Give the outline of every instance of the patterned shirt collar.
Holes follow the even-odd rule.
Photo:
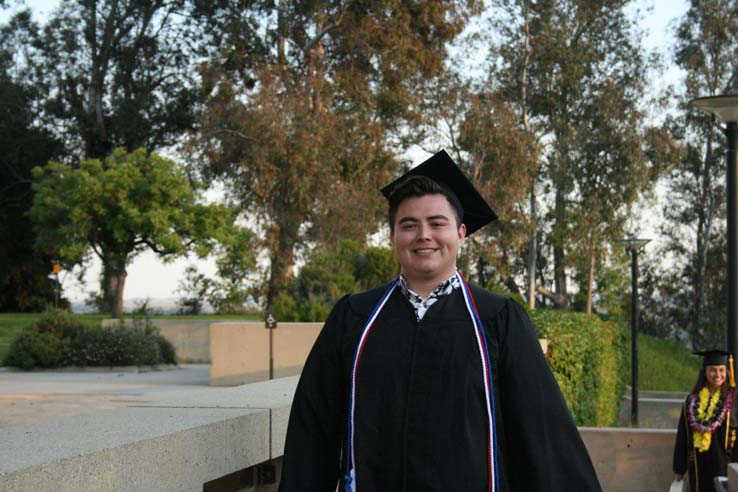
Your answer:
[[[429,307],[442,297],[449,294],[455,289],[460,288],[460,281],[455,273],[439,284],[438,287],[425,298],[409,289],[406,278],[400,273],[400,283],[401,291],[409,301],[413,307],[418,321],[422,320]]]

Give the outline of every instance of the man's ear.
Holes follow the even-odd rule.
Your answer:
[[[465,238],[466,234],[466,228],[465,224],[462,223],[459,227],[458,229],[459,239],[462,240]]]

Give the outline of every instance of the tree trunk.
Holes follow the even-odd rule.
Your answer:
[[[554,279],[555,297],[552,298],[557,309],[565,309],[567,306],[567,283],[565,267],[564,235],[566,227],[565,210],[565,201],[563,191],[557,188],[555,198],[555,210],[554,239],[553,244],[554,266]]]
[[[589,240],[588,254],[589,258],[588,273],[587,292],[586,309],[586,314],[592,314],[592,305],[593,285],[594,281],[595,259],[594,237],[591,234]]]
[[[693,283],[695,291],[692,313],[693,335],[693,344],[702,345],[704,332],[701,328],[705,299],[705,293],[704,282],[713,221],[714,217],[715,205],[714,187],[710,170],[710,163],[712,159],[712,137],[708,137],[706,145],[706,152],[703,161],[703,169],[701,180],[702,207],[698,208],[698,220],[695,257],[696,261]]]
[[[528,262],[527,266],[528,272],[528,304],[530,309],[535,309],[535,304],[536,284],[535,280],[537,257],[536,228],[536,198],[535,189],[536,179],[534,178],[531,184],[530,193],[530,220],[533,225],[533,229],[531,233],[531,238],[528,245]],[[524,51],[523,68],[521,76],[521,107],[523,127],[527,133],[531,133],[527,103],[528,81],[528,68],[531,53],[530,44],[529,2],[525,1],[522,6],[523,12],[525,34],[524,39]]]
[[[110,277],[110,286],[113,304],[112,305],[112,317],[116,319],[122,318],[124,305],[123,298],[125,284],[127,273],[124,268],[119,271],[112,273]]]
[[[285,5],[286,0],[278,0],[277,17],[278,17],[277,24],[277,31],[278,39],[277,43],[278,57],[278,61],[280,68],[284,71],[287,65],[285,51],[286,20]]]
[[[530,194],[530,220],[534,225],[528,247],[528,262],[527,266],[528,282],[528,304],[530,309],[535,309],[535,296],[536,292],[535,289],[536,283],[535,279],[536,273],[537,253],[536,230],[535,224],[536,222],[536,207],[535,184],[535,179],[531,185]]]
[[[274,302],[277,297],[285,288],[289,283],[292,277],[294,262],[294,245],[296,244],[298,227],[284,222],[279,227],[278,237],[273,247],[270,262],[271,265],[266,302],[266,310],[270,311]]]

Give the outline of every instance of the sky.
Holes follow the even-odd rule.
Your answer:
[[[169,263],[164,263],[153,254],[146,252],[137,256],[129,267],[125,290],[126,304],[130,306],[147,299],[157,305],[157,300],[174,299],[185,269],[192,263],[196,264],[201,272],[212,277],[215,271],[214,262],[198,260],[194,257],[182,258]],[[683,15],[688,10],[687,2],[683,0],[638,0],[633,7],[633,13],[638,9],[641,28],[646,31],[645,44],[648,49],[661,51],[667,65],[671,65],[671,55],[668,48],[674,43],[670,27],[674,19]],[[97,291],[100,268],[99,262],[94,262],[84,276],[86,286],[77,281],[74,275],[64,272],[59,276],[63,281],[64,295],[76,305],[88,297],[88,291]],[[59,2],[55,0],[26,0],[25,4],[31,8],[35,19],[42,21],[46,16]],[[659,80],[654,81],[656,88],[662,88],[669,84],[678,84],[680,76],[679,70],[672,66]],[[644,216],[639,226],[642,236],[655,237],[654,216]],[[5,22],[9,11],[0,12],[0,22]],[[21,2],[11,0],[7,2],[12,6]]]

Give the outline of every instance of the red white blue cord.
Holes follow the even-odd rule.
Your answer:
[[[356,492],[356,482],[354,460],[354,423],[356,392],[356,380],[358,372],[359,363],[364,347],[367,338],[374,324],[374,322],[394,290],[399,283],[399,277],[394,280],[375,307],[372,313],[364,326],[356,349],[352,366],[351,382],[349,394],[349,413],[347,435],[347,448],[345,484],[345,492]]]
[[[498,492],[499,486],[497,467],[497,443],[495,425],[495,407],[489,353],[485,332],[469,287],[462,275],[457,270],[456,275],[460,281],[466,306],[472,319],[482,365],[488,423],[488,464],[489,468],[488,483],[488,492]],[[352,366],[351,383],[349,394],[349,409],[346,450],[345,492],[357,492],[356,481],[356,472],[354,462],[354,422],[356,398],[356,382],[359,364],[366,341],[377,317],[399,282],[399,277],[388,288],[374,309],[362,330],[360,338],[355,353]]]
[[[488,488],[489,492],[495,492],[499,490],[499,483],[497,463],[497,444],[495,422],[495,404],[489,352],[485,331],[468,284],[458,270],[456,274],[461,283],[464,296],[465,303],[472,318],[475,329],[475,334],[482,364],[488,420],[488,464],[489,468],[488,483]]]

